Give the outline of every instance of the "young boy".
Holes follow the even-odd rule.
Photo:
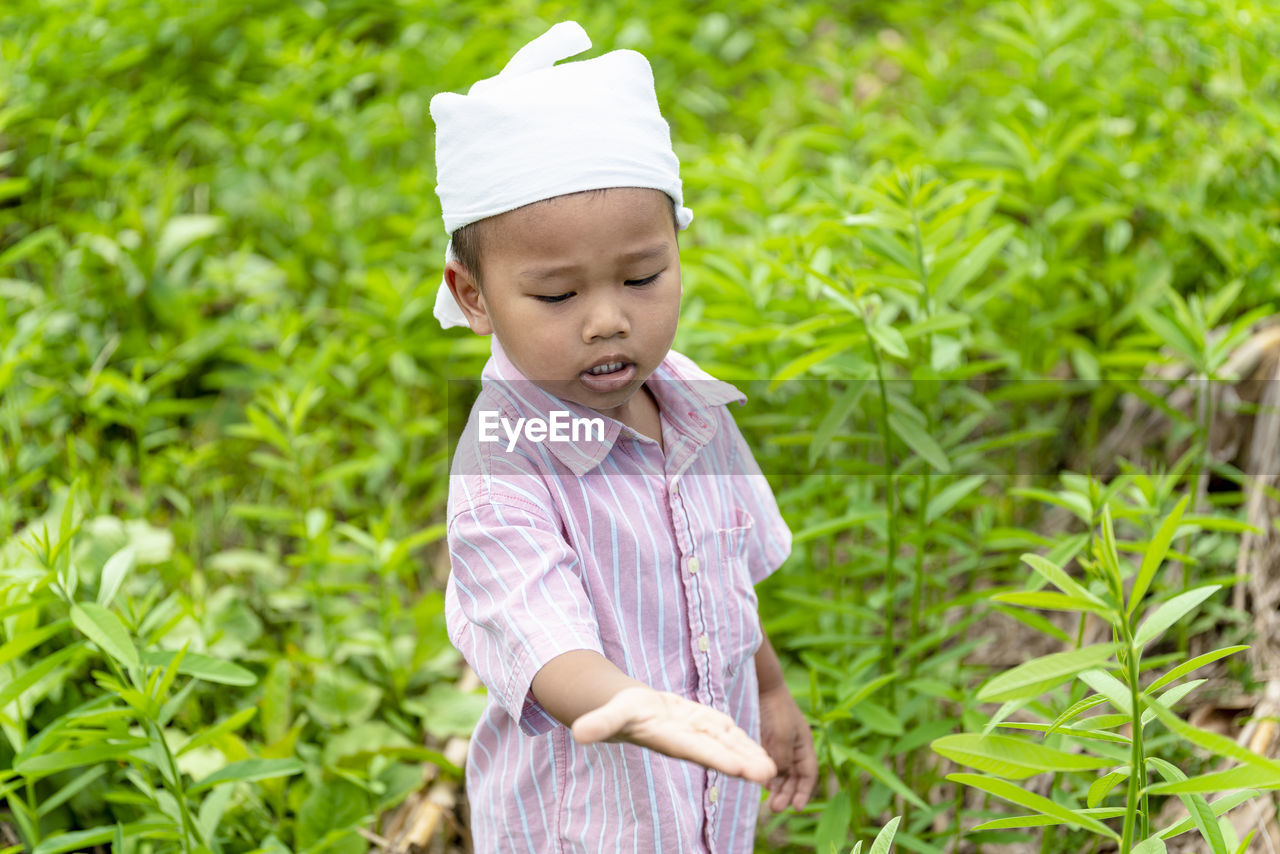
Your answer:
[[[521,49],[498,76],[477,82],[465,96],[445,92],[431,101],[437,128],[437,188],[451,240],[435,313],[444,326],[463,325],[494,339],[478,398],[453,459],[447,517],[452,570],[445,597],[449,636],[489,689],[489,702],[474,734],[465,770],[476,852],[751,852],[762,784],[774,810],[806,805],[818,773],[810,730],[783,681],[780,664],[760,626],[753,585],[775,570],[789,554],[791,537],[765,480],[724,404],[746,398],[672,349],[682,294],[676,234],[690,223],[667,125],[659,112],[648,62],[635,51],[618,50],[590,60],[554,65],[591,47],[581,26],[565,21]]]

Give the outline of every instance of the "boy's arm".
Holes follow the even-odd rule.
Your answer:
[[[575,650],[558,655],[541,668],[534,677],[530,689],[545,710],[571,730],[579,744],[601,741],[626,742],[645,747],[674,758],[690,760],[711,769],[763,784],[776,777],[777,768],[763,749],[722,712],[668,692],[657,691],[626,675],[606,658],[591,650]]]
[[[784,679],[780,662],[761,625],[763,640],[755,655],[760,698],[761,726],[761,742],[778,769],[778,774],[765,784],[771,795],[768,806],[778,813],[789,805],[798,810],[806,804],[816,784],[818,768],[812,735],[808,722],[794,700]]]

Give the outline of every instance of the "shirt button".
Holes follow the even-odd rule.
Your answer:
[[[700,636],[697,640],[698,649],[702,652],[708,652],[710,644],[708,636],[704,634]]]
[[[718,787],[714,786],[709,787],[708,796],[710,803],[715,804],[718,799]]]
[[[695,574],[699,571],[700,565],[699,561],[695,556],[688,559],[688,569],[691,574]]]
[[[679,490],[679,486],[678,482],[676,482],[671,484],[670,489],[671,494],[674,495],[678,494]]]

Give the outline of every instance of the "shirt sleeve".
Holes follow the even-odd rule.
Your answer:
[[[578,574],[579,557],[561,535],[557,523],[542,510],[515,499],[487,497],[456,513],[449,523],[447,536],[452,568],[446,591],[446,620],[450,638],[495,699],[529,736],[545,732],[559,724],[531,694],[532,677],[550,660],[572,650],[585,649],[603,653],[594,612]]]
[[[733,493],[740,506],[752,516],[754,524],[748,538],[748,568],[753,585],[757,584],[776,571],[791,553],[792,543],[792,532],[782,516],[772,490],[735,421],[725,406],[723,416],[733,445],[731,449]]]

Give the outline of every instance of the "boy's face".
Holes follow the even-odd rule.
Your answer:
[[[475,333],[496,335],[504,351],[522,374],[550,393],[628,422],[630,399],[667,354],[675,336],[682,292],[679,258],[669,196],[657,189],[613,188],[602,194],[573,194],[522,207],[486,220],[483,238],[483,290],[478,289],[470,273],[457,262],[448,262],[445,278]],[[603,362],[623,362],[623,368],[598,376],[587,372]]]

